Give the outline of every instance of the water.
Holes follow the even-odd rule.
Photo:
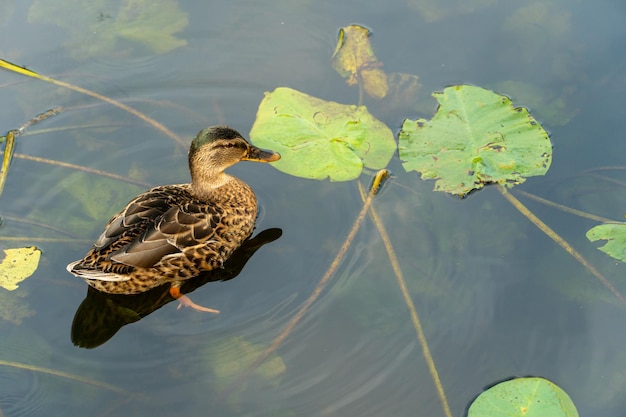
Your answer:
[[[83,255],[110,216],[143,187],[15,157],[0,204],[2,248],[36,244],[44,251],[39,270],[13,293],[2,292],[4,309],[0,319],[0,360],[39,367],[33,370],[0,365],[0,409],[4,416],[109,415],[158,416],[183,415],[312,416],[355,415],[444,415],[387,255],[375,226],[367,219],[327,288],[276,352],[255,374],[229,387],[238,372],[272,342],[307,299],[335,257],[361,206],[356,183],[329,183],[293,178],[266,165],[241,163],[230,170],[253,186],[262,208],[256,231],[280,227],[282,236],[258,249],[237,277],[227,281],[207,283],[189,294],[196,303],[221,309],[219,316],[178,309],[170,302],[142,317],[124,316],[129,322],[95,349],[74,347],[70,335],[75,314],[87,292],[87,285],[65,273],[65,264]],[[186,4],[179,6],[189,14],[189,25],[176,36],[188,45],[162,54],[127,42],[80,60],[67,45],[76,40],[71,29],[27,18],[32,2],[5,0],[0,57],[98,92],[139,109],[188,140],[202,127],[226,122],[247,135],[264,92],[285,85],[325,99],[354,104],[359,96],[329,65],[339,28],[355,22],[372,29],[375,52],[386,70],[420,75],[420,102],[405,108],[390,108],[370,100],[364,103],[395,131],[404,117],[429,117],[436,104],[428,95],[454,83],[471,83],[509,94],[517,104],[527,105],[550,132],[555,149],[553,166],[546,177],[531,179],[517,188],[578,209],[620,220],[625,210],[620,186],[588,175],[584,170],[623,164],[624,43],[626,11],[621,2],[606,0],[592,3],[559,1],[516,4],[495,1],[468,7],[466,2],[305,2]],[[616,416],[624,409],[624,308],[592,275],[502,199],[492,186],[463,200],[432,192],[432,184],[406,174],[396,157],[390,164],[394,176],[374,203],[390,235],[454,416],[461,416],[483,388],[513,376],[536,375],[551,379],[571,395],[581,415]],[[96,100],[48,84],[0,72],[2,130],[14,129],[36,114],[61,104],[66,110],[20,136],[16,152],[105,170],[155,185],[187,181],[186,149],[127,113]],[[530,209],[563,236],[623,292],[624,266],[597,251],[583,234],[596,223],[523,198]],[[103,37],[119,3],[104,0],[83,14],[103,26],[97,29]],[[606,171],[612,179],[624,180],[620,171]],[[55,227],[47,229],[24,220]]]

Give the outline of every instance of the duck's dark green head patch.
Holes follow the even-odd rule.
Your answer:
[[[233,129],[227,126],[213,126],[202,130],[198,133],[192,142],[190,150],[190,153],[193,153],[201,147],[206,144],[211,143],[217,140],[231,140],[242,137],[240,133]]]

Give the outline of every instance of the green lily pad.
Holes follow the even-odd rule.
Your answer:
[[[395,152],[396,146],[393,134],[389,128],[370,114],[365,106],[346,105],[319,99],[286,87],[280,87],[270,93],[266,93],[259,107],[255,122],[250,133],[250,139],[257,146],[270,149],[281,154],[281,159],[271,164],[276,168],[294,176],[323,180],[329,178],[334,181],[345,181],[358,178],[364,166],[373,169],[380,169],[386,166]]]
[[[136,45],[141,45],[156,53],[164,53],[187,44],[186,40],[178,38],[173,35],[184,29],[188,24],[187,14],[181,11],[176,0],[93,0],[87,8],[82,0],[36,0],[30,8],[28,18],[30,22],[52,23],[70,32],[70,39],[65,45],[75,59],[86,59],[90,57],[110,54],[128,55]]]
[[[440,106],[432,119],[405,120],[399,135],[399,154],[406,171],[419,171],[423,179],[436,179],[435,190],[463,196],[490,183],[498,183],[509,187],[524,182],[526,177],[544,175],[551,164],[552,148],[548,133],[543,128],[529,113],[525,108],[514,108],[509,98],[479,87],[463,85],[447,87],[443,92],[433,94]]]
[[[468,411],[468,417],[579,417],[575,406],[568,395],[559,387],[553,383],[543,378],[530,377],[528,378],[519,378],[499,383],[479,395],[473,402]]]
[[[223,387],[231,386],[226,398],[232,404],[240,405],[246,390],[253,386],[257,389],[263,387],[275,389],[280,383],[286,371],[285,363],[276,353],[272,354],[249,374],[246,374],[255,361],[265,352],[266,346],[249,342],[242,337],[229,337],[211,344],[206,350],[209,368],[215,376],[219,385]]]
[[[22,290],[15,292],[11,292],[0,290],[0,320],[12,323],[16,325],[20,325],[24,319],[34,316],[37,312],[32,309],[27,300],[29,294],[27,290]]]
[[[579,110],[574,104],[570,103],[572,93],[576,90],[572,87],[568,87],[561,90],[552,90],[545,88],[541,88],[525,82],[511,80],[509,81],[500,82],[495,85],[498,90],[505,91],[531,108],[536,116],[541,120],[551,126],[563,126],[569,123],[573,117],[577,115]]]
[[[416,10],[426,22],[436,22],[454,16],[459,15],[476,13],[485,8],[490,7],[497,3],[497,0],[449,0],[445,1],[437,0],[409,0],[407,4],[412,8]]]
[[[591,228],[586,234],[587,239],[592,242],[600,240],[605,240],[608,242],[597,248],[614,258],[626,263],[626,223],[605,223]]]
[[[0,262],[0,286],[11,291],[18,288],[17,284],[32,275],[37,269],[41,253],[41,250],[33,246],[29,247],[8,249],[4,249],[4,257]]]

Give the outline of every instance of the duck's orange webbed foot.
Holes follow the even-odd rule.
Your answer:
[[[195,303],[188,297],[180,292],[180,288],[178,287],[172,286],[169,291],[172,297],[178,300],[179,304],[177,308],[178,310],[182,307],[189,307],[196,310],[204,312],[219,314],[221,312],[218,310],[209,308],[199,305]]]

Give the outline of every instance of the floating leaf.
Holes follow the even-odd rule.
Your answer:
[[[252,385],[257,387],[268,387],[277,388],[286,370],[283,360],[275,353],[271,355],[249,375],[246,375],[250,367],[263,353],[266,347],[258,344],[253,344],[240,337],[229,337],[209,346],[207,350],[207,355],[209,366],[221,387],[232,386],[227,398],[232,404],[241,404],[242,395],[248,386]]]
[[[468,411],[468,417],[579,417],[575,406],[568,395],[559,387],[553,383],[543,378],[530,377],[528,378],[519,378],[499,383],[479,395],[473,402]]]
[[[395,108],[400,108],[413,107],[417,102],[418,93],[421,87],[418,76],[413,74],[399,73],[395,72],[388,75],[389,92],[386,98],[387,105],[390,105]]]
[[[524,103],[528,106],[539,119],[552,126],[564,126],[580,111],[568,103],[568,99],[576,89],[574,88],[568,88],[561,91],[555,91],[545,88],[540,88],[525,82],[515,81],[504,81],[496,84],[497,90],[506,91],[514,98]]]
[[[100,232],[103,223],[114,213],[126,204],[133,196],[145,191],[144,187],[122,184],[118,181],[113,179],[81,172],[74,172],[64,177],[57,185],[63,191],[58,198],[64,200],[65,204],[52,204],[46,207],[34,207],[29,216],[45,223],[53,224],[78,235],[86,236]],[[68,211],[79,206],[79,210],[68,215]]]
[[[14,293],[2,290],[0,290],[0,319],[18,325],[22,323],[23,319],[34,316],[36,314],[35,310],[31,309],[26,299],[28,295],[27,290],[21,290]]]
[[[250,133],[251,140],[258,146],[268,148],[281,153],[281,159],[272,164],[275,168],[292,175],[320,180],[329,177],[334,181],[346,181],[359,177],[363,167],[378,169],[385,167],[393,156],[396,146],[393,134],[389,128],[370,114],[365,106],[346,105],[319,99],[289,88],[281,87],[274,91],[266,94],[259,107],[255,122]]]
[[[591,228],[586,234],[587,239],[592,242],[600,240],[605,240],[608,242],[597,248],[614,258],[626,263],[626,223],[605,223]]]
[[[483,8],[494,5],[498,1],[496,0],[415,0],[409,0],[408,5],[418,11],[422,17],[427,22],[434,22],[452,16],[459,14],[466,14],[473,13]]]
[[[87,8],[82,0],[64,0],[58,1],[36,0],[29,10],[28,18],[30,22],[51,23],[70,31],[71,40],[65,45],[75,59],[86,59],[93,56],[101,56],[105,54],[128,54],[134,44],[120,42],[120,40],[128,40],[148,48],[155,53],[164,53],[185,45],[186,41],[173,36],[188,25],[188,15],[181,11],[176,0],[98,0],[90,2]]]
[[[37,268],[41,254],[41,250],[33,246],[21,248],[7,249],[4,250],[5,257],[0,262],[0,286],[11,291],[18,288],[18,283],[24,280],[33,274]]]
[[[369,40],[370,33],[367,28],[357,25],[351,25],[340,29],[338,41],[335,51],[331,60],[332,65],[340,75],[347,78],[346,82],[350,85],[356,85],[360,80],[365,91],[371,96],[379,99],[386,96],[388,89],[387,77],[381,69],[382,63],[378,61],[374,53]]]
[[[429,121],[422,119],[415,120],[405,119],[399,137],[399,154],[407,171],[415,170],[421,173],[423,179],[437,179],[434,190],[443,191],[462,196],[489,183],[497,183],[510,186],[524,182],[526,177],[544,175],[550,166],[552,155],[552,149],[548,134],[525,108],[514,108],[509,98],[475,86],[461,85],[446,88],[443,92],[433,94],[440,104],[435,116]]]

